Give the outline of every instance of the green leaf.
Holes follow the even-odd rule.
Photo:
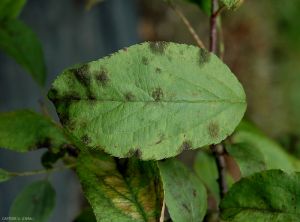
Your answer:
[[[187,1],[195,4],[208,15],[212,14],[211,13],[211,0],[185,0]]]
[[[26,2],[26,0],[1,0],[0,3],[0,20],[13,19],[18,17]]]
[[[237,8],[242,4],[244,0],[221,0],[222,3],[229,9],[233,10]]]
[[[17,196],[12,205],[10,211],[10,217],[18,217],[22,218],[25,217],[29,217],[36,221],[42,222],[44,221],[48,221],[48,219],[55,206],[55,191],[51,185],[48,181],[40,181],[32,183],[28,186]]]
[[[181,163],[175,159],[167,159],[159,162],[159,167],[164,189],[165,195],[165,199],[166,205],[173,221],[183,222],[198,221],[202,221],[206,213],[207,205],[207,197],[206,190],[204,186],[198,178],[188,169]]]
[[[146,43],[135,45],[105,58],[66,70],[56,79],[49,94],[49,98],[53,101],[63,125],[88,146],[97,149],[103,149],[108,153],[118,157],[129,157],[134,155],[142,159],[160,159],[177,155],[186,149],[195,149],[209,144],[218,143],[232,133],[244,114],[246,108],[245,95],[242,87],[236,78],[229,69],[217,56],[197,47],[182,44],[162,42]]]
[[[45,84],[46,76],[46,70],[44,62],[44,58],[42,48],[40,43],[36,35],[32,32],[30,28],[20,21],[14,19],[9,20],[0,22],[0,49],[2,50],[10,56],[31,74],[33,78],[37,81],[39,85],[43,86]]]
[[[0,169],[0,183],[3,182],[4,182],[10,179],[12,176],[9,172],[1,168]]]
[[[220,204],[222,215],[221,216],[224,221],[233,222],[244,222],[248,221],[263,222],[271,221],[276,222],[300,221],[300,188],[299,184],[300,178],[300,173],[294,173],[288,174],[279,170],[270,170],[254,174],[250,177],[242,178],[238,183],[234,184]]]
[[[281,169],[287,171],[292,171],[300,169],[300,165],[299,160],[290,155],[278,144],[274,141],[270,139],[266,136],[258,129],[249,123],[243,121],[236,130],[236,131],[232,138],[232,142],[238,146],[240,146],[242,143],[244,147],[240,147],[240,149],[245,149],[247,146],[248,152],[252,149],[253,155],[257,154],[256,156],[252,156],[250,161],[249,156],[242,161],[246,161],[249,163],[243,162],[249,165],[253,164],[252,160],[257,158],[257,165],[259,161],[263,166],[262,160],[264,160],[267,169]],[[257,157],[262,155],[264,157]],[[239,161],[240,165],[242,160]]]
[[[32,150],[43,147],[49,147],[58,152],[59,149],[63,147],[63,145],[69,143],[66,138],[63,130],[56,125],[48,118],[41,115],[28,110],[21,110],[19,111],[10,112],[4,113],[0,113],[0,147],[9,149],[15,151],[20,152],[24,152]]]
[[[259,172],[267,169],[267,165],[263,154],[258,148],[248,143],[239,143],[227,146],[226,145],[226,149],[230,155],[234,158],[239,166],[241,173],[242,176],[247,176],[257,172]]]
[[[87,10],[89,10],[98,4],[103,2],[105,0],[86,0],[86,6],[85,6]]]
[[[217,167],[216,162],[214,158],[211,154],[208,153],[203,151],[199,151],[196,156],[194,163],[194,169],[196,174],[201,180],[209,191],[216,199],[217,203],[219,203],[220,199],[220,195],[219,186],[217,182],[219,176]]]
[[[94,214],[92,208],[89,207],[89,208],[84,209],[80,214],[74,221],[75,222],[96,222],[96,219]]]
[[[114,158],[106,154],[95,151],[91,153],[81,153],[78,160],[77,170],[85,195],[94,211],[97,221],[106,222],[115,222],[154,221],[158,221],[160,215],[162,204],[162,191],[158,174],[158,170],[155,162],[141,162],[134,158],[128,159],[120,159]]]

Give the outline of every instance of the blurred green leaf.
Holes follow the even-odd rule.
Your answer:
[[[192,3],[193,3],[199,6],[201,10],[207,14],[208,15],[212,14],[211,13],[211,0],[184,0]]]
[[[220,195],[219,186],[217,182],[218,176],[219,178],[218,171],[215,159],[212,155],[208,153],[203,151],[199,151],[196,156],[194,164],[194,169],[196,174],[201,180],[209,191],[216,199],[217,203],[219,203],[220,199]]]
[[[36,35],[22,22],[18,20],[14,19],[9,19],[11,20],[0,21],[0,49],[16,60],[17,64],[18,63],[29,72],[37,83],[42,86],[45,84],[46,76],[46,70],[45,66],[43,53],[41,45]]]
[[[10,179],[12,176],[9,172],[1,168],[0,169],[0,183],[3,182],[4,182]]]
[[[62,148],[59,152],[55,153],[53,153],[53,152],[49,150],[43,154],[41,158],[41,162],[44,167],[44,168],[49,169],[53,168],[53,165],[60,159],[65,155],[65,150],[63,149]]]
[[[184,0],[193,3],[199,6],[199,7],[205,14],[210,15],[211,15],[211,0]],[[244,0],[220,0],[226,7],[227,8],[233,10],[237,8],[242,4]]]
[[[272,221],[276,222],[300,221],[300,188],[299,184],[300,178],[300,173],[294,173],[288,174],[279,170],[270,170],[254,174],[251,176],[241,179],[240,181],[233,185],[222,201],[220,206],[221,210],[221,216],[223,221],[234,222],[253,222],[251,221],[260,222]]]
[[[243,164],[251,165],[250,161],[253,161],[254,158],[258,158],[258,162],[263,165],[265,165],[260,161],[264,160],[267,169],[281,169],[287,171],[292,171],[300,169],[300,162],[295,158],[286,152],[281,146],[271,139],[264,135],[261,131],[251,124],[244,121],[237,127],[236,131],[232,137],[232,142],[238,146],[242,143],[244,147],[240,147],[240,149],[245,149],[246,146],[249,152],[255,152],[251,154],[254,155],[257,149],[262,155],[263,157],[258,157],[258,153],[250,159],[251,158],[243,158]],[[239,163],[242,163],[241,158]],[[251,151],[249,150],[254,149]]]
[[[49,97],[54,103],[62,123],[68,129],[79,139],[88,146],[96,149],[100,147],[110,154],[117,157],[127,157],[136,156],[143,160],[164,158],[174,156],[187,149],[196,149],[206,145],[220,142],[233,132],[243,116],[246,108],[245,94],[241,85],[227,66],[216,56],[198,47],[168,42],[145,42],[131,47],[99,60],[65,70],[55,81],[49,93]]]
[[[134,158],[128,159],[122,159],[114,158],[106,154],[95,151],[89,153],[81,152],[77,163],[77,172],[83,188],[84,193],[93,209],[95,215],[98,222],[120,222],[149,221],[153,222],[158,221],[160,216],[163,196],[157,166],[155,162],[143,162]]]
[[[10,217],[30,217],[33,221],[44,222],[48,221],[48,219],[55,206],[55,191],[52,186],[48,181],[40,181],[32,183],[23,190],[21,192],[16,198],[13,203],[10,209]]]
[[[244,0],[221,0],[221,3],[222,1],[224,5],[229,9],[233,10],[237,8],[242,4]]]
[[[61,147],[65,144],[69,143],[62,129],[60,128],[48,118],[34,112],[27,110],[21,110],[12,112],[0,113],[0,147],[9,149],[15,151],[20,152],[24,152],[36,149],[36,148],[47,147],[52,148],[52,152],[58,152]]]
[[[96,222],[96,220],[95,216],[93,212],[93,210],[90,206],[89,208],[84,209],[80,214],[74,221],[75,222]]]
[[[86,0],[86,6],[85,6],[87,10],[90,10],[91,8],[104,1],[105,0]]]
[[[8,19],[13,19],[18,17],[20,13],[26,2],[26,0],[1,0],[0,3],[0,21],[2,21]]]
[[[181,163],[175,159],[167,159],[159,162],[159,167],[164,189],[165,195],[165,202],[171,217],[174,222],[183,222],[198,221],[202,221],[206,213],[207,207],[207,197],[206,190],[202,182]]]
[[[248,143],[239,143],[235,144],[226,146],[226,149],[230,155],[234,158],[238,165],[240,169],[242,177],[243,176],[247,176],[254,173],[262,171],[267,169],[267,165],[263,154],[259,149],[254,146],[250,146],[252,145]]]

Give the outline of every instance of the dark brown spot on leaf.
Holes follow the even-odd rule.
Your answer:
[[[161,135],[160,136],[158,140],[155,144],[159,144],[165,139],[165,135],[163,134]]]
[[[219,135],[219,134],[220,129],[218,123],[214,122],[211,122],[208,126],[208,131],[209,135],[213,138],[217,138]]]
[[[126,155],[127,158],[135,157],[139,159],[140,157],[141,159],[142,153],[142,152],[140,148],[135,148],[137,149],[130,149],[128,153]]]
[[[78,82],[85,86],[85,87],[89,87],[90,83],[90,78],[88,70],[89,68],[87,64],[86,64],[82,66],[77,68],[71,69],[71,71],[74,75]]]
[[[148,65],[149,63],[148,58],[144,57],[142,57],[142,62],[144,65]]]
[[[127,102],[128,101],[133,101],[135,97],[131,92],[129,92],[124,95],[124,96]]]
[[[159,87],[155,89],[152,93],[152,97],[153,97],[155,101],[160,101],[162,99],[163,95],[163,90]]]
[[[187,210],[185,211],[191,212],[191,211],[185,203],[182,203],[182,206]]]
[[[96,79],[102,86],[106,86],[109,80],[108,73],[108,71],[107,70],[102,68],[98,74],[96,75]]]
[[[210,52],[207,51],[207,50],[200,48],[199,51],[199,63],[201,66],[206,63],[209,62],[210,58]]]
[[[81,137],[81,141],[86,145],[89,145],[87,144],[91,143],[91,139],[87,136],[89,135],[85,135]]]
[[[166,42],[151,42],[149,43],[150,51],[151,49],[152,53],[157,54],[164,54],[165,51],[168,45],[168,43]]]
[[[193,188],[193,196],[196,197],[197,195],[196,189],[195,191]]]
[[[182,144],[180,148],[181,151],[188,150],[192,148],[192,142],[188,140],[185,140]]]

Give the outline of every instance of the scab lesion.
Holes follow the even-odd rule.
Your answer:
[[[134,148],[130,149],[126,155],[127,159],[128,158],[134,157],[140,159],[142,157],[142,153],[141,148],[137,147],[139,148]]]
[[[128,92],[124,94],[125,100],[128,101],[133,101],[135,97],[133,93],[132,92]]]
[[[183,142],[181,146],[180,147],[181,152],[182,151],[191,149],[192,147],[192,142],[190,140],[187,140],[183,141]]]
[[[108,72],[105,68],[101,68],[99,72],[96,75],[96,79],[99,84],[103,86],[106,86],[108,83],[110,79],[109,80]]]
[[[169,43],[165,42],[150,42],[149,45],[149,47],[152,53],[157,54],[164,54],[166,49],[167,48]]]
[[[218,123],[213,121],[214,122],[210,122],[207,128],[208,130],[208,132],[211,138],[215,139],[219,137],[220,129],[220,127]]]
[[[73,73],[78,82],[82,84],[86,87],[89,87],[91,79],[90,80],[89,70],[89,66],[90,65],[86,64],[84,65],[83,65],[77,68],[70,69],[71,73]]]
[[[149,61],[147,57],[143,56],[142,59],[142,64],[144,65],[148,65],[149,63]]]
[[[204,65],[204,64],[209,62],[210,60],[210,56],[211,56],[210,52],[207,51],[207,50],[200,48],[199,51],[199,62],[200,66]]]
[[[82,143],[86,145],[90,144],[91,142],[91,138],[87,135],[83,135],[81,138]]]
[[[164,94],[162,89],[159,87],[155,88],[152,92],[152,97],[156,102],[161,101],[161,98],[162,100]]]

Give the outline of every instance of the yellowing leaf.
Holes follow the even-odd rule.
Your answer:
[[[153,222],[157,221],[160,215],[162,204],[162,192],[157,167],[155,162],[143,162],[136,159],[120,159],[114,158],[103,153],[96,152],[86,153],[82,152],[79,158],[77,170],[85,195],[93,209],[95,215],[98,222],[129,222],[142,221]]]

